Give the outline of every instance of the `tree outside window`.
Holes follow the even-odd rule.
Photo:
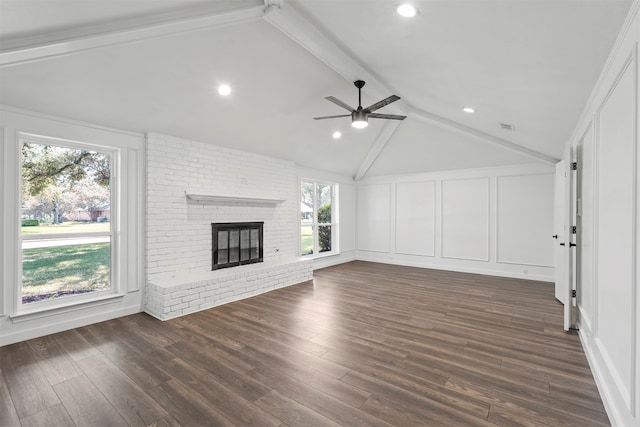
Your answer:
[[[39,138],[35,140],[23,140],[21,146],[22,161],[21,168],[21,216],[22,270],[21,300],[22,304],[43,303],[67,296],[111,289],[112,205],[111,177],[112,173],[112,154],[91,149],[87,146],[66,146]]]

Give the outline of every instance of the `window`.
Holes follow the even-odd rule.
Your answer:
[[[112,181],[114,166],[114,152],[84,144],[66,142],[40,137],[26,137],[20,140],[21,168],[20,238],[21,242],[21,284],[19,288],[19,302],[28,306],[48,304],[63,298],[98,292],[111,292],[113,288],[113,245],[116,216],[114,188]]]
[[[337,194],[337,184],[325,183],[308,180],[301,180],[301,200],[300,217],[301,225],[300,255],[307,255],[337,252],[337,210],[336,206]]]

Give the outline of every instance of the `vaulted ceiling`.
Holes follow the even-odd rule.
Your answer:
[[[127,0],[0,0],[0,103],[10,106],[136,132],[154,131],[289,160],[303,166],[354,176],[412,173],[539,162],[551,164],[560,157],[619,32],[632,0],[487,0],[411,1],[421,12],[411,20],[395,14],[396,0]],[[356,79],[366,80],[362,102],[365,106],[395,93],[403,99],[378,111],[409,116],[402,122],[371,119],[367,129],[353,129],[349,118],[315,121],[312,117],[347,113],[323,98],[330,94],[356,107],[357,101]],[[218,96],[217,86],[224,81],[234,89],[230,97]],[[465,105],[477,109],[473,115],[462,112]],[[342,131],[342,138],[333,140],[333,131]],[[501,123],[512,125],[514,130],[503,130]]]

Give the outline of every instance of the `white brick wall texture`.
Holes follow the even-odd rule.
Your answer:
[[[214,289],[215,282],[209,283],[207,290],[176,296],[170,291],[171,299],[157,297],[168,293],[156,292],[154,283],[165,280],[175,284],[185,284],[184,278],[207,273],[215,277],[217,272],[211,272],[211,222],[243,222],[264,221],[264,263],[265,267],[290,264],[300,270],[301,279],[297,281],[298,272],[294,271],[287,275],[287,285],[307,280],[306,262],[297,262],[297,233],[299,205],[295,165],[291,162],[151,132],[147,137],[147,222],[146,236],[147,254],[147,311],[159,318],[168,318],[202,309],[204,304],[220,305],[226,296],[231,300],[263,292],[274,284],[260,284],[251,289],[239,280],[231,280],[227,288]],[[184,192],[207,195],[285,199],[283,203],[272,207],[241,202],[212,203],[187,201]],[[171,315],[167,317],[166,302],[175,303],[169,306]],[[230,277],[220,270],[219,277]],[[203,296],[203,292],[217,291],[210,295]],[[230,269],[247,269],[243,266]],[[157,307],[161,298],[162,308]],[[245,285],[242,291],[237,289]]]
[[[255,264],[227,269],[196,275],[192,274],[179,277],[164,279],[158,279],[154,282],[148,282],[145,295],[145,311],[151,315],[161,320],[166,320],[206,309],[280,288],[307,281],[313,279],[313,261],[306,259],[299,259],[279,264]]]

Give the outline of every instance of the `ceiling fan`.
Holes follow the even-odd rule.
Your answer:
[[[329,101],[351,112],[349,113],[351,114],[316,117],[313,119],[320,120],[352,116],[352,126],[358,128],[365,128],[368,124],[368,119],[371,118],[399,120],[404,120],[407,116],[375,113],[372,112],[400,99],[397,95],[392,95],[364,109],[361,104],[361,90],[366,81],[358,80],[353,83],[358,89],[359,104],[356,110],[347,104],[332,96],[324,97]]]

